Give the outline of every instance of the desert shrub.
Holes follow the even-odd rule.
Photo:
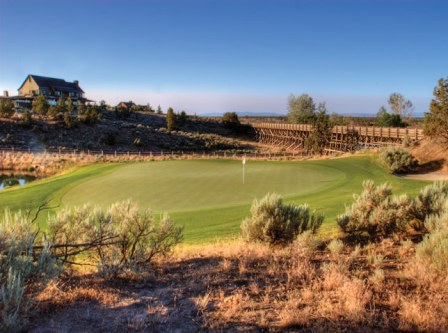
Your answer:
[[[408,221],[410,208],[412,204],[411,200],[405,195],[397,197],[393,196],[391,188],[387,183],[376,187],[373,181],[369,180],[363,182],[363,190],[360,195],[354,194],[354,202],[351,206],[347,207],[345,214],[337,216],[337,222],[340,227],[345,233],[356,236],[366,235],[372,240],[377,240],[386,237],[404,230]]]
[[[284,204],[282,198],[276,194],[269,194],[260,200],[254,200],[251,207],[251,216],[242,221],[241,228],[243,238],[248,241],[256,241],[265,242],[271,244],[284,244],[292,242],[298,235],[310,229],[314,234],[321,225],[324,218],[322,215],[311,212],[309,206],[305,204],[298,206],[291,204]]]
[[[138,147],[142,146],[141,139],[138,137],[134,139],[133,144],[134,146]]]
[[[434,231],[426,236],[425,237],[422,242],[417,245],[416,250],[415,259],[420,265],[424,267],[423,274],[429,274],[434,277],[445,278],[448,270],[448,228],[443,228]]]
[[[344,243],[341,240],[337,239],[333,239],[327,246],[327,247],[333,255],[334,254],[339,254],[343,251],[344,247]]]
[[[129,108],[117,107],[116,107],[114,111],[117,119],[126,119],[130,117],[131,113],[130,109]]]
[[[399,233],[408,231],[411,229],[422,232],[426,232],[432,228],[435,221],[444,211],[448,197],[448,184],[443,182],[437,182],[423,188],[416,197],[410,199],[407,195],[397,196],[393,196],[390,186],[386,184],[375,186],[372,180],[363,182],[363,191],[360,195],[354,194],[354,202],[351,206],[346,208],[345,214],[337,216],[337,223],[344,232],[350,235],[357,236],[366,235],[372,240],[376,240]]]
[[[93,125],[97,123],[101,118],[101,106],[94,105],[92,106],[86,106],[82,104],[78,105],[78,120],[86,124]]]
[[[66,127],[68,128],[72,128],[74,124],[73,125],[74,120],[71,114],[70,115],[70,111],[66,111],[65,113],[64,111],[63,121]]]
[[[382,150],[379,155],[380,160],[388,169],[392,173],[401,173],[409,171],[414,167],[415,167],[417,163],[414,157],[404,149],[397,147],[389,147]]]
[[[237,129],[240,125],[240,121],[237,114],[234,112],[225,112],[222,118],[222,122],[226,128],[233,129]]]
[[[412,219],[411,224],[414,229],[421,231],[426,231],[425,220],[432,215],[436,218],[443,212],[448,198],[448,183],[444,182],[435,182],[435,183],[428,185],[422,189],[412,201],[411,213]]]
[[[32,120],[33,122],[31,111],[27,110],[26,110],[21,117],[20,122],[21,125],[25,127],[30,127],[32,124]]]
[[[15,215],[6,210],[0,223],[0,331],[16,331],[20,330],[23,324],[23,318],[32,303],[32,294],[38,292],[44,288],[48,279],[54,275],[57,271],[56,261],[54,259],[49,250],[48,244],[45,244],[38,249],[35,248],[36,238],[37,238],[36,227],[31,220],[28,214],[16,213]]]
[[[72,261],[74,256],[80,253],[87,252],[92,262],[97,265],[98,271],[101,275],[109,278],[114,277],[127,270],[139,270],[151,261],[154,256],[168,254],[172,247],[182,240],[182,227],[176,226],[172,220],[166,215],[161,218],[160,222],[156,222],[150,211],[140,212],[137,206],[129,201],[117,203],[106,210],[86,206],[79,208],[62,210],[48,221],[48,239],[59,246],[52,248],[55,257],[63,262]]]
[[[15,110],[13,102],[9,99],[0,99],[0,117],[8,118],[12,117],[15,112]]]
[[[151,261],[154,256],[159,255],[166,255],[172,248],[176,244],[182,240],[182,227],[176,226],[170,218],[166,215],[162,217],[159,223],[156,223],[150,211],[139,212],[137,206],[129,201],[115,204],[105,213],[97,212],[99,227],[94,228],[94,239],[106,234],[114,241],[105,246],[98,246],[94,256],[98,258],[99,271],[104,275],[109,276],[114,276],[126,269],[137,270]]]

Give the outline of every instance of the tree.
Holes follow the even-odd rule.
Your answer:
[[[331,138],[331,126],[329,116],[328,116],[325,103],[319,103],[318,107],[318,111],[316,115],[313,120],[313,130],[310,134],[310,136],[306,139],[305,144],[308,150],[309,150],[315,154],[319,154],[322,155],[327,144]]]
[[[65,98],[61,97],[60,97],[57,102],[56,108],[57,112],[57,113],[61,113],[63,114],[66,110],[66,102]]]
[[[432,138],[439,138],[443,140],[448,146],[448,78],[446,79],[439,79],[438,86],[434,88],[434,92],[433,93],[434,97],[430,104],[430,113],[425,113],[424,122],[424,134]]]
[[[303,123],[307,124],[312,123],[315,117],[315,113],[316,109],[315,104],[311,96],[304,94],[296,98],[292,93],[288,100],[288,118],[289,122],[294,123]]]
[[[235,112],[225,112],[223,116],[222,121],[225,127],[232,129],[235,129],[239,127],[240,126],[240,122],[238,116]]]
[[[397,114],[404,118],[409,118],[413,115],[412,114],[414,108],[413,105],[411,101],[405,99],[404,96],[398,93],[392,93],[389,97],[388,101],[389,105],[392,110],[394,114]]]
[[[40,95],[33,100],[32,105],[33,111],[37,113],[45,116],[48,113],[50,106],[47,100],[44,96]]]
[[[396,114],[396,113],[392,114],[388,113],[385,107],[383,105],[378,112],[377,115],[377,125],[383,127],[406,127],[407,125],[402,119],[400,114]]]
[[[74,107],[73,102],[71,98],[68,98],[67,100],[66,111],[71,112],[73,111]]]
[[[105,100],[101,100],[99,106],[101,110],[103,110],[108,108],[107,104]]]
[[[9,118],[13,115],[15,111],[13,102],[9,99],[1,99],[0,102],[0,117]]]
[[[163,113],[162,109],[160,105],[158,105],[157,110],[157,114],[162,114]]]
[[[181,111],[181,112],[178,116],[178,118],[177,116],[179,126],[183,126],[186,122],[188,117],[185,111]]]
[[[175,129],[176,125],[176,117],[174,113],[174,111],[170,106],[167,111],[166,118],[167,126],[167,130],[170,132]]]

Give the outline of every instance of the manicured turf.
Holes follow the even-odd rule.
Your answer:
[[[335,232],[335,217],[344,211],[344,205],[352,202],[352,193],[360,191],[363,179],[372,179],[379,184],[386,181],[391,183],[396,193],[405,193],[414,194],[426,183],[418,181],[406,180],[390,175],[370,156],[359,156],[347,158],[315,161],[295,162],[271,162],[247,161],[245,183],[242,183],[242,165],[240,161],[217,160],[198,160],[94,165],[81,168],[73,172],[27,185],[23,187],[0,192],[0,208],[9,207],[13,210],[25,207],[33,207],[52,197],[52,205],[81,205],[85,203],[96,204],[105,207],[114,202],[130,198],[135,201],[143,208],[151,208],[157,215],[166,210],[178,224],[185,225],[185,238],[187,242],[198,242],[237,235],[242,218],[248,215],[251,202],[255,198],[260,198],[270,192],[276,192],[282,195],[286,201],[298,203],[308,203],[312,208],[325,213],[326,220],[322,230],[323,234]]]

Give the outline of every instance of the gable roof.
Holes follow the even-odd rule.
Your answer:
[[[119,106],[122,104],[126,105],[127,108],[131,108],[132,106],[137,105],[131,101],[127,102],[121,101],[123,102],[118,103],[118,107]]]
[[[39,87],[44,87],[49,88],[60,91],[73,92],[78,92],[85,93],[79,86],[78,81],[72,82],[68,82],[62,79],[41,76],[29,74],[18,90],[20,90],[25,83],[31,76]]]

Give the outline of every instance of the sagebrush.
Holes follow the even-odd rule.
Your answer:
[[[265,242],[271,244],[285,244],[291,242],[300,234],[310,229],[314,233],[319,229],[324,219],[323,215],[311,211],[308,205],[304,205],[284,204],[282,198],[276,194],[269,194],[260,200],[254,200],[251,209],[251,216],[243,220],[241,227],[243,238],[248,241],[256,241]]]

